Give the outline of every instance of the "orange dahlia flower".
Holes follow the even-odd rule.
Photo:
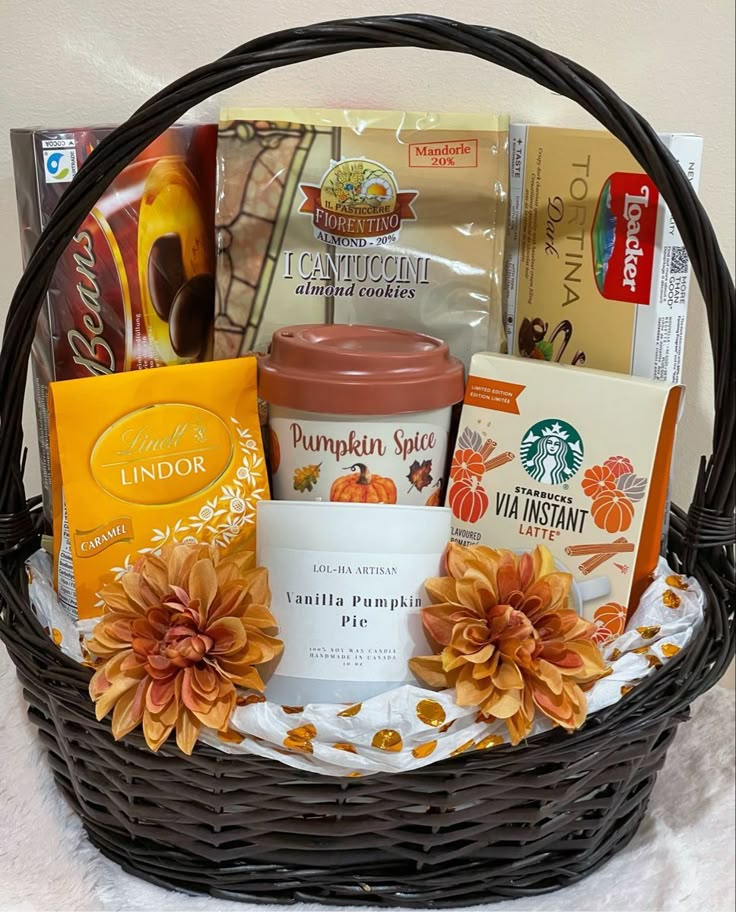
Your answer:
[[[424,628],[438,654],[410,659],[412,671],[434,688],[455,688],[459,706],[478,706],[483,717],[504,719],[514,745],[529,733],[537,709],[559,726],[571,731],[580,727],[586,718],[587,702],[583,689],[605,674],[606,668],[594,638],[597,626],[586,621],[567,605],[572,576],[556,571],[550,551],[540,546],[531,554],[516,555],[510,551],[450,544],[446,559],[448,575],[428,580],[425,585],[433,604],[421,610]]]
[[[141,723],[148,746],[156,752],[175,728],[178,748],[190,755],[202,726],[224,733],[236,701],[235,685],[263,692],[265,685],[255,666],[267,662],[280,653],[284,645],[272,636],[278,626],[269,610],[270,592],[265,568],[247,569],[255,561],[251,552],[223,559],[206,545],[178,545],[163,547],[158,554],[146,554],[116,582],[103,589],[104,613],[86,646],[102,662],[88,688],[100,720],[112,710],[112,733],[119,740]]]

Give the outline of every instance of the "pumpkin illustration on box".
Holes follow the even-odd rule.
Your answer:
[[[592,501],[591,513],[595,524],[600,528],[612,533],[625,531],[630,527],[634,512],[634,507],[631,501],[619,491],[615,489],[601,494]]]
[[[603,605],[596,610],[594,616],[594,622],[597,626],[597,629],[592,639],[601,646],[624,632],[627,616],[626,608],[614,602],[610,602]]]
[[[485,474],[511,461],[515,455],[509,451],[493,456],[497,445],[495,441],[484,436],[479,432],[465,427],[459,435],[456,450],[453,456],[450,472],[451,484],[448,495],[448,503],[455,517],[465,522],[474,523],[484,516],[490,503],[488,489],[484,484]]]
[[[273,494],[275,500],[325,501],[368,504],[441,505],[441,491],[428,496],[428,491],[445,465],[452,406],[463,398],[463,365],[450,355],[446,342],[413,332],[365,326],[339,325],[287,326],[274,334],[270,353],[259,362],[259,393],[269,404]]]
[[[484,516],[489,505],[489,497],[478,476],[472,475],[454,482],[449,490],[448,503],[455,517],[464,521],[472,523],[477,521]]]

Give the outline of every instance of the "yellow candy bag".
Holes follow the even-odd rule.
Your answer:
[[[89,618],[101,613],[99,589],[125,572],[141,554],[174,542],[207,542],[228,552],[238,549],[254,550],[256,502],[269,496],[256,393],[256,359],[251,357],[226,361],[184,365],[52,383],[49,388],[50,433],[54,530],[54,577],[61,604],[72,617]]]

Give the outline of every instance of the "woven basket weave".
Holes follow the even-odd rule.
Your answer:
[[[364,904],[432,908],[532,895],[570,884],[598,868],[631,839],[644,815],[657,772],[690,703],[719,679],[733,655],[735,382],[733,352],[735,290],[710,223],[683,172],[644,120],[591,73],[570,61],[506,32],[430,17],[407,15],[326,23],[258,39],[177,81],[148,102],[94,151],[67,190],[39,242],[11,302],[0,359],[0,634],[12,657],[57,783],[81,818],[92,843],[133,874],[167,887],[256,902],[314,901],[341,906]],[[29,606],[22,561],[37,545],[41,521],[37,497],[27,500],[23,484],[22,402],[35,321],[58,257],[106,185],[163,130],[205,97],[273,68],[354,49],[378,49],[389,45],[462,52],[502,65],[580,103],[629,148],[665,197],[684,240],[707,307],[716,376],[713,454],[702,462],[690,511],[673,510],[669,544],[670,564],[699,578],[707,594],[706,623],[689,646],[615,706],[596,714],[573,737],[555,730],[524,745],[468,754],[412,772],[346,780],[300,772],[263,758],[229,756],[201,746],[188,758],[167,744],[154,756],[135,733],[115,743],[107,720],[97,723],[87,692],[89,672],[60,653],[42,630]]]

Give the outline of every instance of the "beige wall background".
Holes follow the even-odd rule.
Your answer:
[[[373,0],[368,6],[337,0],[329,4],[315,0],[219,0],[215,4],[204,0],[88,0],[83,4],[61,0],[0,0],[0,320],[5,312],[21,268],[8,130],[20,126],[60,127],[119,122],[166,83],[259,34],[329,18],[415,11],[449,16],[513,31],[576,60],[599,75],[661,131],[697,132],[706,138],[700,194],[716,227],[729,265],[734,263],[734,0],[711,0],[698,6],[687,0],[587,0],[405,0]],[[471,111],[481,109],[507,111],[518,121],[590,126],[590,118],[571,103],[519,77],[465,56],[393,49],[350,54],[269,73],[205,104],[195,113],[199,120],[216,118],[220,103]],[[703,301],[695,287],[691,295],[684,372],[688,395],[677,447],[674,481],[675,499],[684,506],[689,502],[697,461],[710,448],[712,372]],[[26,428],[30,452],[27,489],[39,489],[32,405],[28,404]]]

